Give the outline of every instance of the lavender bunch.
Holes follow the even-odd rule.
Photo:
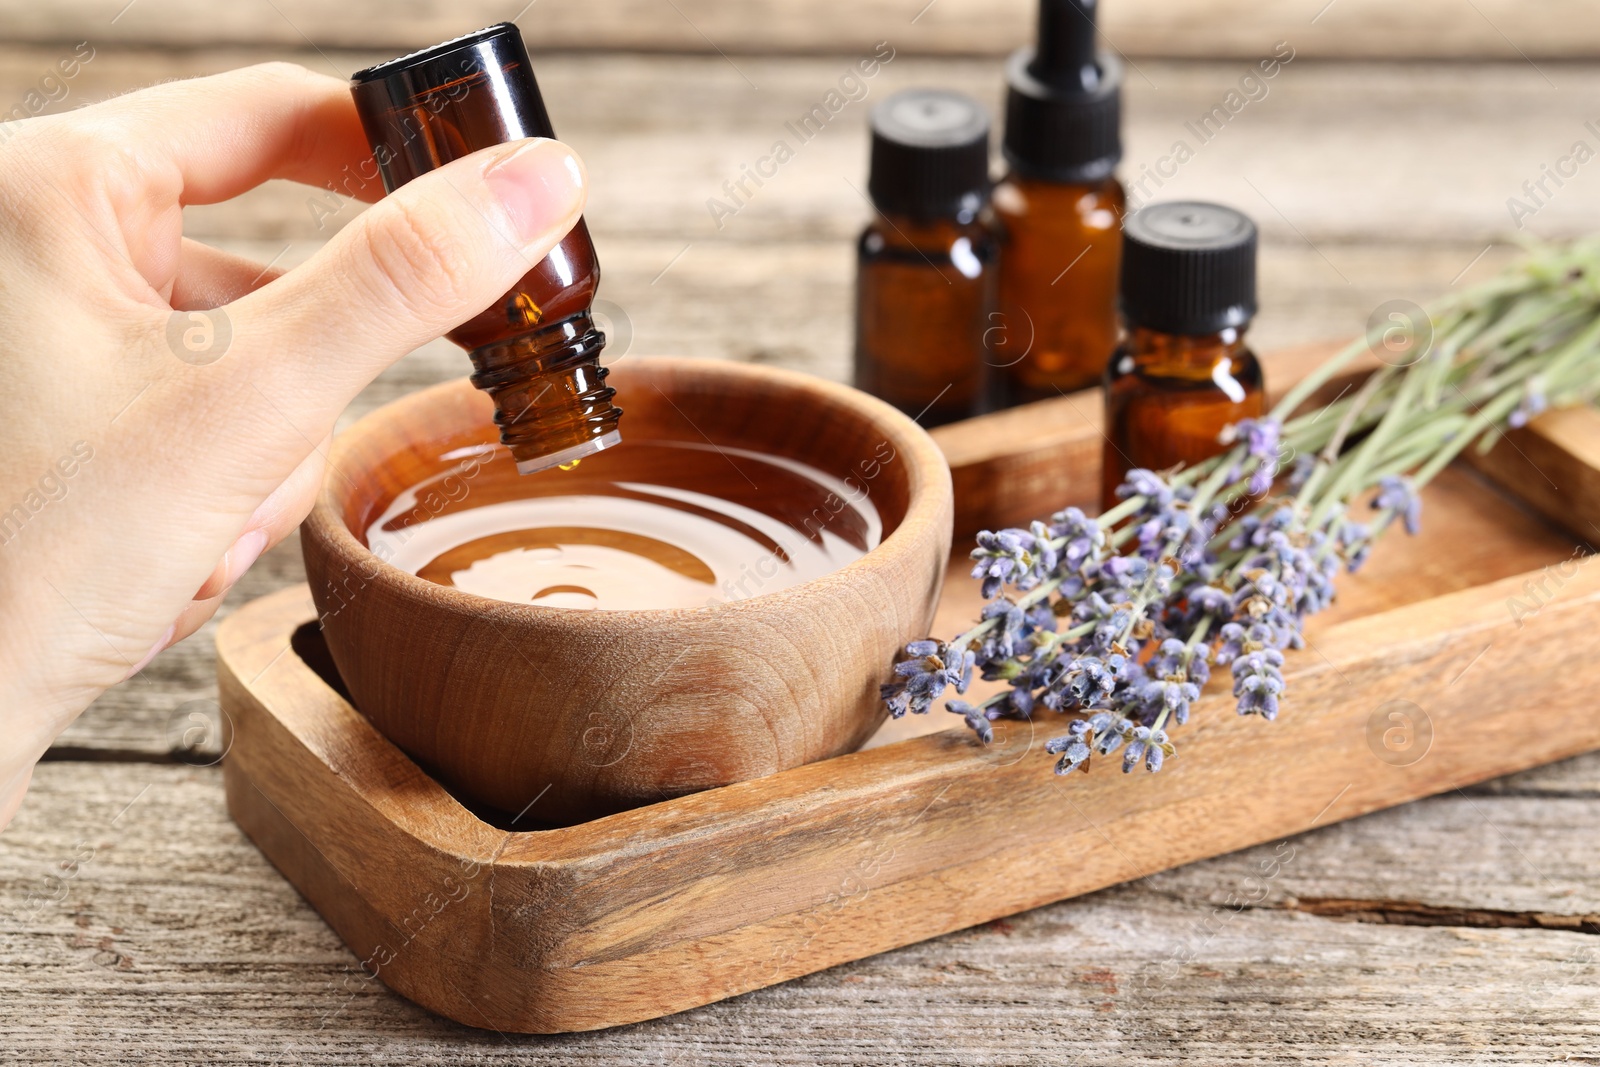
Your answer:
[[[1321,408],[1300,412],[1308,399],[1359,354],[1382,343],[1377,335],[1361,338],[1296,386],[1266,417],[1241,421],[1223,432],[1220,455],[1194,466],[1167,471],[1132,470],[1116,492],[1121,502],[1096,519],[1073,507],[1024,528],[980,533],[971,556],[987,603],[976,626],[949,641],[912,641],[882,692],[892,716],[927,713],[946,692],[965,695],[974,673],[1006,686],[982,702],[945,701],[986,744],[995,719],[1071,715],[1064,732],[1046,743],[1058,774],[1087,768],[1092,758],[1121,754],[1123,771],[1158,771],[1175,752],[1170,732],[1184,725],[1214,671],[1227,670],[1238,713],[1276,719],[1285,695],[1284,654],[1303,646],[1303,623],[1333,602],[1337,574],[1359,570],[1377,539],[1397,521],[1412,535],[1420,529],[1421,489],[1469,445],[1489,446],[1498,428],[1520,426],[1546,407],[1585,402],[1600,392],[1600,241],[1534,253],[1497,278],[1436,308],[1409,360],[1374,372],[1360,389]]]

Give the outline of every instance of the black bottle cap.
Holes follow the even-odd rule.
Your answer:
[[[975,214],[987,199],[989,187],[989,118],[980,103],[962,94],[944,90],[916,89],[899,92],[876,104],[871,113],[871,151],[869,191],[876,208],[885,213],[930,218]]]
[[[1121,288],[1123,311],[1128,325],[1179,335],[1202,336],[1245,326],[1257,311],[1256,278],[1257,228],[1247,216],[1231,208],[1204,202],[1164,202],[1145,207],[1124,219]]]
[[[1020,49],[1011,56],[1007,68],[1008,87],[1003,152],[1013,171],[1021,176],[1068,183],[1094,183],[1110,177],[1123,154],[1120,134],[1122,67],[1112,55],[1095,52],[1096,0],[1040,0],[1037,47]]]
[[[523,137],[555,137],[519,29],[512,23],[501,23],[356,72],[351,79],[352,95],[388,192],[421,174],[474,151]]]

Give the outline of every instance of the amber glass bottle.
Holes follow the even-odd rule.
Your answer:
[[[1259,363],[1242,338],[1256,310],[1256,227],[1245,215],[1221,205],[1179,202],[1150,205],[1127,219],[1122,277],[1122,300],[1128,331],[1106,370],[1102,506],[1116,503],[1115,490],[1131,468],[1161,469],[1205,459],[1222,449],[1218,437],[1226,425],[1263,412],[1263,382]]]
[[[1113,172],[1122,155],[1120,134],[1121,66],[1111,55],[1095,53],[1095,0],[1040,0],[1037,47],[1016,52],[1009,62],[1004,152],[1009,171],[993,192],[994,212],[1001,238],[998,306],[1003,333],[995,332],[992,358],[997,370],[991,377],[994,406],[1007,406],[1098,385],[1118,338],[1117,299],[1125,193]]]
[[[994,246],[986,215],[988,196],[988,119],[980,105],[959,93],[913,89],[888,98],[873,109],[870,195],[879,213],[859,239],[855,352],[855,384],[930,426],[978,414],[984,401],[984,345],[994,298]]]
[[[597,361],[605,340],[590,316],[600,270],[586,225],[581,219],[564,240],[497,302],[447,335],[468,350],[476,371],[472,382],[493,396],[500,433],[523,474],[567,463],[620,442],[619,411],[611,402],[615,391],[604,384],[606,369]],[[352,93],[386,189],[391,191],[420,174],[477,150],[519,138],[554,136],[519,30],[508,22],[360,71],[352,78]]]

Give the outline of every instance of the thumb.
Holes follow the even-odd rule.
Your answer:
[[[251,339],[240,351],[252,380],[272,379],[287,394],[329,412],[328,423],[379,372],[411,350],[443,334],[487,308],[552,251],[580,219],[586,195],[586,173],[577,155],[561,142],[538,137],[483,150],[416,178],[380,201],[339,232],[310,260],[229,307],[240,339]]]

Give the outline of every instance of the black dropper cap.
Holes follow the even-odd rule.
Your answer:
[[[988,197],[989,119],[981,104],[963,94],[945,90],[915,89],[898,92],[876,105],[871,112],[871,151],[869,192],[876,207],[884,213],[930,218],[974,215]]]
[[[1013,171],[1022,176],[1067,183],[1094,183],[1110,177],[1123,154],[1120,135],[1122,67],[1112,55],[1095,51],[1096,0],[1040,0],[1037,48],[1021,48],[1010,57],[1007,69],[1008,87],[1003,152]]]
[[[355,73],[351,87],[360,117],[388,192],[419,175],[472,152],[523,137],[555,137],[519,30],[513,23],[500,23]]]
[[[1225,206],[1200,202],[1164,202],[1145,207],[1124,219],[1121,288],[1123,311],[1128,325],[1177,335],[1202,336],[1245,326],[1257,311],[1256,278],[1257,228],[1246,215]]]

